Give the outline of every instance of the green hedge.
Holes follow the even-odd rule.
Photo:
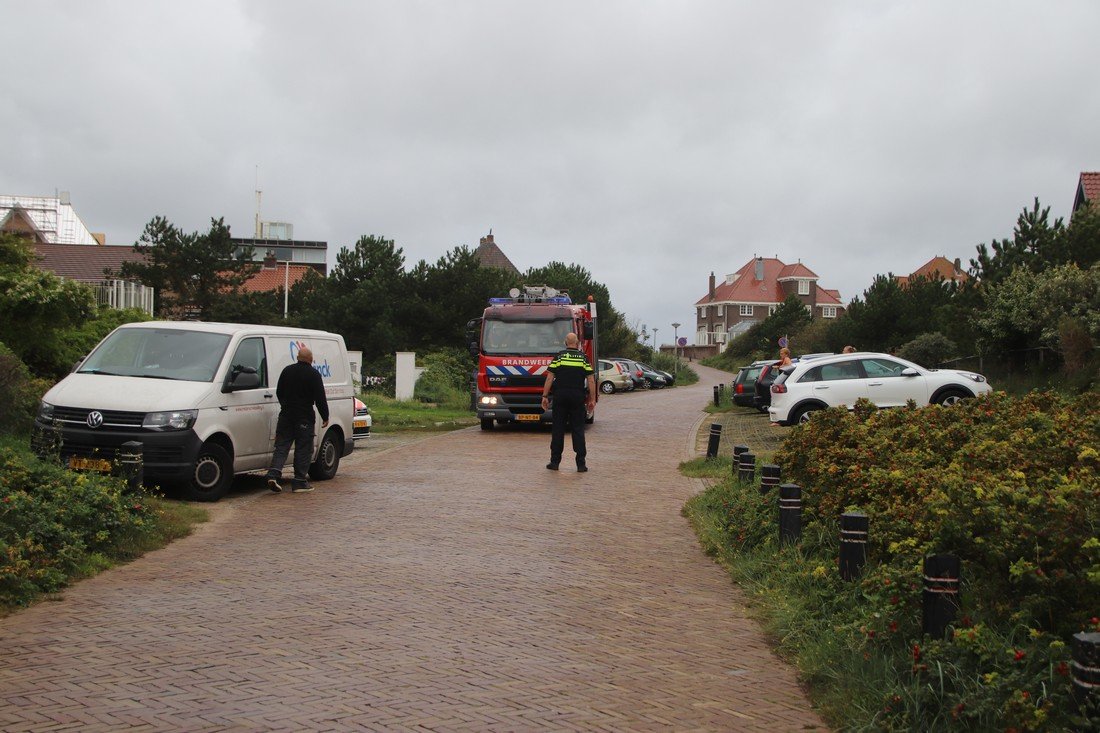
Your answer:
[[[1073,632],[1100,629],[1100,398],[1094,392],[1072,400],[1052,393],[1033,393],[1020,400],[994,393],[951,408],[932,407],[879,411],[863,402],[852,413],[838,408],[817,413],[808,424],[792,429],[775,459],[787,480],[803,486],[803,542],[798,550],[777,548],[775,498],[727,479],[687,506],[706,546],[728,561],[737,580],[757,590],[770,628],[800,667],[833,723],[845,729],[904,730],[980,729],[1059,730],[1070,726],[1068,646]],[[953,553],[963,560],[962,612],[945,640],[921,638],[922,559],[930,553]],[[870,515],[869,564],[860,582],[842,583],[837,568],[839,514],[857,509]]]
[[[124,556],[137,537],[149,531],[156,522],[145,493],[129,494],[125,482],[117,478],[89,473],[76,473],[10,448],[0,448],[0,606],[25,605],[40,593],[57,591],[72,577],[85,574],[110,564],[110,559]]]

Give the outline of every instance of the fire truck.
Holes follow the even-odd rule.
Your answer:
[[[553,406],[552,395],[550,409],[545,411],[541,407],[542,390],[548,366],[556,354],[563,350],[566,335],[571,332],[577,334],[580,348],[595,369],[597,364],[596,304],[591,296],[586,304],[574,304],[568,294],[546,286],[525,286],[522,290],[514,287],[507,298],[490,298],[481,318],[467,322],[467,339],[470,352],[478,361],[473,392],[476,410],[482,430],[490,430],[497,424],[516,422],[551,422]],[[594,411],[586,415],[586,424],[594,422]]]

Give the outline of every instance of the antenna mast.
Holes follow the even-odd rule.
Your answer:
[[[256,185],[255,189],[256,199],[255,230],[254,238],[261,239],[261,206],[262,192],[259,187],[258,174],[258,165],[256,165],[255,170]]]

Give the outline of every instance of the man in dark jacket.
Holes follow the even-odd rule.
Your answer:
[[[578,349],[579,341],[576,333],[568,333],[565,340],[566,349],[558,354],[548,366],[541,404],[544,410],[549,409],[549,397],[553,389],[552,431],[550,463],[546,467],[551,470],[558,470],[564,449],[564,437],[566,420],[570,422],[573,448],[575,452],[578,472],[587,472],[585,433],[586,410],[595,409],[595,390],[594,371],[583,352]]]
[[[313,356],[311,349],[303,346],[298,352],[296,362],[284,368],[278,380],[277,395],[281,408],[277,423],[274,450],[267,474],[268,487],[274,492],[283,491],[279,480],[292,443],[295,449],[292,489],[293,493],[305,493],[314,490],[308,481],[308,470],[312,456],[315,421],[314,404],[322,419],[322,428],[328,427],[329,413],[322,377],[312,366]]]

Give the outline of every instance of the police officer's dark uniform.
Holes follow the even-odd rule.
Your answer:
[[[566,420],[570,421],[573,447],[579,472],[587,471],[586,462],[585,426],[586,414],[586,383],[594,372],[584,353],[574,348],[567,348],[556,356],[547,368],[553,377],[544,388],[543,398],[548,397],[549,389],[553,390],[551,457],[547,469],[557,470],[564,450],[564,437]]]

